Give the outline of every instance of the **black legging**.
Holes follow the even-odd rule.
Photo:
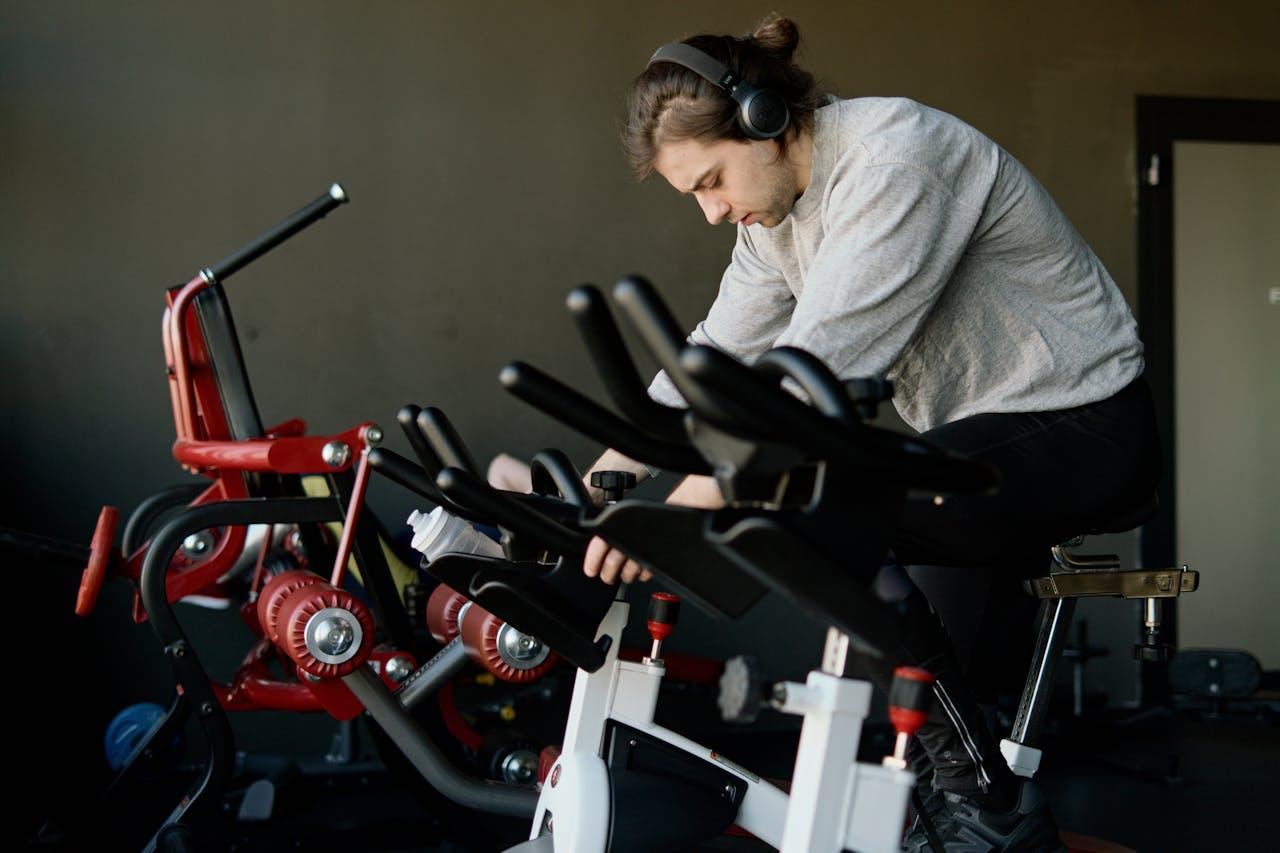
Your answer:
[[[903,582],[904,647],[877,661],[866,661],[873,680],[885,689],[895,665],[914,665],[930,670],[939,681],[929,721],[917,733],[932,766],[937,787],[967,793],[1010,784],[1012,777],[984,721],[973,693],[988,693],[1008,661],[1028,659],[1033,602],[1019,591],[1022,579],[1044,573],[1051,546],[1122,517],[1152,497],[1159,477],[1160,451],[1149,389],[1141,377],[1114,395],[1096,403],[1056,412],[975,415],[928,431],[924,436],[941,447],[993,463],[1004,475],[998,493],[988,496],[951,496],[910,501],[892,550],[898,564],[989,568],[995,570],[969,665],[963,673],[945,629],[920,590]]]

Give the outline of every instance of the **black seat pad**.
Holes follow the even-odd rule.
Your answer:
[[[1113,516],[1108,520],[1089,529],[1088,534],[1093,535],[1127,532],[1140,526],[1152,517],[1158,507],[1157,495],[1153,492],[1143,501],[1124,512]]]

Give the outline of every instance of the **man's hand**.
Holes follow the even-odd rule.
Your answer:
[[[652,573],[600,538],[595,536],[589,543],[583,563],[584,573],[589,577],[598,577],[606,583],[612,585],[620,579],[625,583],[651,580]],[[723,507],[724,501],[718,486],[713,478],[702,476],[687,476],[667,498],[669,504],[699,508],[714,509]]]
[[[630,583],[636,580],[647,581],[652,578],[652,573],[599,537],[593,537],[589,543],[583,562],[584,573],[589,577],[598,577],[607,584],[612,585],[620,579],[625,583]]]

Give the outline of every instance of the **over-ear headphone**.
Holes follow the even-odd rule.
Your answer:
[[[703,51],[683,43],[669,43],[658,48],[649,61],[649,67],[658,62],[671,62],[687,68],[728,93],[738,106],[737,121],[742,130],[750,139],[765,140],[777,138],[785,131],[789,123],[789,111],[785,102],[779,95],[767,88],[758,88],[732,72],[724,65]]]

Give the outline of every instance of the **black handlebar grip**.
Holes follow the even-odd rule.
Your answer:
[[[581,285],[570,292],[566,302],[607,392],[624,415],[641,428],[663,439],[680,443],[688,443],[683,423],[684,410],[659,404],[651,398],[602,294],[593,285]]]
[[[418,426],[418,418],[422,410],[419,406],[412,404],[406,404],[397,413],[397,420],[411,447],[423,468],[430,477],[434,478],[445,466],[443,462],[430,446]]]
[[[327,192],[285,219],[252,241],[216,263],[201,271],[210,282],[223,281],[241,268],[277,246],[348,201],[349,197],[341,185],[334,182]]]
[[[782,377],[787,377],[797,383],[819,411],[848,425],[859,423],[858,410],[851,403],[843,385],[823,362],[811,353],[796,347],[783,346],[772,349],[759,358],[755,364],[757,370]]]
[[[408,459],[385,448],[377,447],[370,450],[368,458],[371,468],[402,486],[434,503],[446,505],[450,512],[455,512],[455,505],[439,491],[432,480],[428,478],[418,466]]]
[[[417,423],[422,433],[445,466],[463,469],[479,477],[480,469],[474,457],[444,412],[434,407],[427,407],[418,414]]]
[[[514,362],[502,368],[498,379],[506,390],[538,409],[608,447],[612,447],[630,458],[667,470],[685,473],[710,474],[712,468],[692,447],[662,441],[652,437],[580,393],[528,364],[521,362]]]
[[[681,363],[680,354],[687,341],[670,310],[651,283],[641,276],[634,275],[621,279],[613,289],[614,298],[627,314],[632,324],[678,391],[691,408],[707,421],[725,430],[731,430],[735,424],[752,420],[752,413],[732,404],[708,395],[703,387],[692,379]]]
[[[551,487],[562,496],[565,501],[578,507],[586,508],[592,505],[590,496],[582,482],[581,475],[564,452],[554,448],[541,450],[533,457],[530,464],[531,476],[535,493],[551,494],[551,491],[538,488],[544,479],[549,479]]]

